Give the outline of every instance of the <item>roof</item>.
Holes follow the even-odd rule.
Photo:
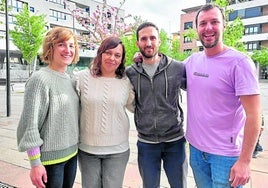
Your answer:
[[[191,8],[182,9],[181,11],[185,13],[197,12],[203,5],[199,5],[201,6],[189,7]]]

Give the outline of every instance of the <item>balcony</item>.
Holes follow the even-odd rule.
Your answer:
[[[261,34],[247,35],[243,36],[242,39],[243,42],[247,42],[260,41],[265,41],[267,40],[268,42],[268,33],[259,33]]]
[[[268,23],[268,15],[264,15],[266,16],[261,16],[257,17],[249,18],[242,19],[243,24],[246,25],[253,25],[257,24]]]

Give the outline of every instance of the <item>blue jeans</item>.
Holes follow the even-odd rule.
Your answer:
[[[102,155],[96,155],[87,153],[83,151],[79,150],[78,155],[79,167],[81,172],[82,182],[82,188],[118,188],[122,187],[126,167],[130,153],[130,149],[122,153]]]
[[[194,147],[190,145],[190,165],[193,171],[194,178],[197,186],[197,188],[231,188],[231,185],[229,181],[230,171],[231,168],[234,164],[237,161],[238,157],[232,157],[216,155],[203,152]],[[240,186],[236,188],[242,188],[242,186]]]
[[[185,178],[184,180],[185,174],[184,163],[186,159],[185,150],[185,138],[172,142],[167,142],[154,144],[146,143],[138,141],[137,143],[138,151],[138,162],[140,174],[142,178],[143,182],[143,188],[160,188],[161,164],[163,160],[163,167],[167,176],[169,184],[171,188],[182,188],[185,183]]]
[[[75,156],[68,160],[68,161],[57,164],[51,165],[45,165],[45,167],[47,174],[48,182],[44,185],[46,185],[46,188],[72,188],[74,183],[76,174],[77,166],[77,155],[75,155]]]

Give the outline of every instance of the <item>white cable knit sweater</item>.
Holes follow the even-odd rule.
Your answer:
[[[126,111],[126,106],[131,112],[134,109],[133,104],[134,95],[131,84],[127,77],[123,77],[122,79],[101,77],[93,77],[88,69],[82,71],[77,74],[76,83],[76,88],[80,97],[81,104],[80,129],[80,141],[79,148],[86,152],[94,154],[110,154],[123,152],[129,149],[129,120]]]

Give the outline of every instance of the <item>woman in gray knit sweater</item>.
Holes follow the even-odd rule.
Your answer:
[[[17,130],[17,141],[19,151],[27,151],[31,166],[30,177],[33,185],[39,188],[47,187],[72,188],[75,178],[77,165],[78,133],[79,100],[69,76],[65,73],[67,66],[79,60],[77,39],[71,30],[60,27],[54,28],[48,32],[43,42],[43,51],[41,55],[42,61],[48,63],[47,67],[43,68],[36,72],[30,77],[25,86],[24,103],[23,109]]]

